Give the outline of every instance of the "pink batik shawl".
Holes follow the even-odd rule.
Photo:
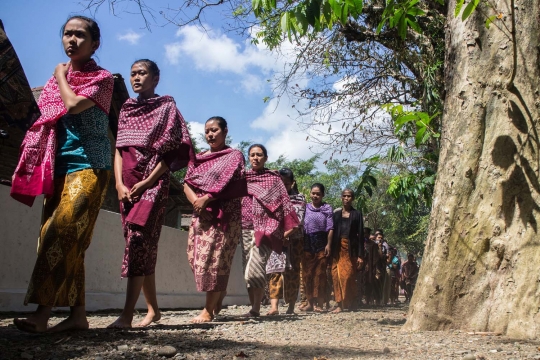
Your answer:
[[[283,247],[283,241],[285,232],[298,226],[300,222],[288,195],[279,173],[266,169],[260,171],[246,170],[246,178],[248,190],[248,194],[253,197],[253,224],[256,245],[259,246],[264,243],[268,245],[275,253],[281,254]]]
[[[128,99],[122,107],[119,118],[116,148],[136,148],[146,153],[148,158],[134,160],[143,163],[146,168],[136,171],[137,163],[131,164],[127,161],[123,161],[123,183],[130,188],[137,183],[147,178],[161,160],[165,161],[172,172],[179,170],[193,162],[195,157],[189,132],[186,124],[172,97],[168,96],[161,96],[148,99]],[[127,222],[139,225],[144,227],[153,211],[158,211],[166,205],[169,181],[169,172],[141,194],[139,201],[133,203],[126,218]],[[141,151],[137,156],[143,156]]]
[[[212,215],[214,224],[222,227],[226,227],[228,218],[228,214],[224,214],[220,205],[220,200],[229,200],[247,195],[247,187],[245,178],[244,167],[245,160],[243,155],[239,150],[228,148],[216,152],[207,151],[196,155],[195,163],[189,166],[184,181],[192,187],[197,195],[201,197],[207,194],[211,197],[218,200],[210,202],[207,209]]]
[[[41,93],[38,103],[41,115],[26,133],[21,146],[19,162],[15,170],[12,181],[11,196],[18,201],[29,206],[33,204],[35,197],[44,194],[48,196],[52,195],[54,190],[54,168],[57,144],[56,135],[56,122],[68,112],[60,95],[58,84],[54,76],[48,80]],[[67,75],[68,84],[77,96],[82,96],[91,100],[102,110],[107,114],[109,113],[114,84],[111,73],[97,65],[93,59],[84,65],[83,71],[74,71],[70,68]]]

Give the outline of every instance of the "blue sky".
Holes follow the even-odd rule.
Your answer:
[[[134,60],[146,57],[157,62],[161,70],[161,79],[156,93],[172,95],[186,120],[192,124],[192,136],[198,138],[206,119],[214,115],[220,115],[228,120],[234,144],[244,139],[267,144],[271,161],[282,153],[290,159],[311,157],[313,153],[306,141],[306,133],[300,131],[295,119],[297,115],[288,99],[263,103],[263,97],[272,95],[271,84],[267,82],[275,72],[283,69],[285,59],[276,56],[263,47],[253,45],[247,40],[221,30],[222,23],[219,12],[204,19],[206,32],[194,25],[179,29],[173,25],[153,26],[151,32],[145,29],[141,16],[119,11],[114,17],[105,5],[94,15],[102,31],[102,44],[96,55],[98,64],[112,72],[122,74],[129,90],[129,70]],[[83,11],[83,7],[78,1],[64,0],[2,0],[0,4],[0,15],[7,33],[20,59],[31,86],[42,86],[51,75],[56,65],[67,60],[61,46],[60,29],[67,18],[73,14],[92,15]],[[150,2],[158,9],[160,1]]]

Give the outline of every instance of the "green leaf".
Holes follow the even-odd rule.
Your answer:
[[[496,19],[497,15],[492,15],[494,16],[490,16],[487,20],[486,18],[485,26],[488,30],[490,28],[490,24]]]
[[[289,32],[290,28],[290,17],[289,12],[284,12],[281,17],[281,29],[283,33]]]
[[[369,196],[371,197],[373,193],[371,187],[367,186],[366,185],[365,189]]]
[[[415,16],[421,16],[426,14],[423,10],[417,7],[412,7],[414,8],[410,8],[407,12],[408,15]]]
[[[332,9],[332,11],[337,19],[341,19],[342,9],[341,4],[336,0],[328,0]]]
[[[422,128],[418,129],[415,139],[415,143],[416,147],[418,147],[422,144],[424,139],[424,135],[427,129],[426,127],[420,127]]]
[[[342,11],[341,22],[344,26],[347,23],[348,19],[349,11],[349,7],[347,3],[345,3],[342,7]]]
[[[462,7],[464,4],[464,0],[458,0],[456,4],[455,10],[454,15],[455,13],[455,17],[457,17],[461,11]]]
[[[480,0],[471,0],[471,1],[465,8],[462,15],[462,21],[466,20],[470,15],[476,8],[478,5]]]
[[[363,0],[353,0],[355,7],[357,15],[358,15],[362,14],[363,8]]]
[[[311,26],[315,27],[317,22],[319,21],[321,14],[321,4],[320,0],[311,0],[307,6],[306,11],[306,17],[308,22]]]
[[[419,117],[415,114],[409,114],[407,115],[399,116],[394,122],[395,125],[402,125],[408,122],[412,121],[416,121],[418,118]]]
[[[398,32],[399,36],[404,40],[407,34],[407,24],[406,17],[404,16],[402,16],[399,21],[398,28]]]

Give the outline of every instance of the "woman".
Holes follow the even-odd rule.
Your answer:
[[[304,240],[303,229],[306,201],[304,195],[299,193],[294,177],[293,170],[284,168],[279,171],[281,178],[300,223],[298,228],[289,230],[284,233],[284,251],[288,259],[288,265],[284,272],[271,274],[269,282],[271,307],[268,315],[274,315],[279,314],[278,305],[279,299],[283,298],[288,305],[287,314],[294,314],[294,309],[297,299],[300,286],[300,265],[303,253]]]
[[[304,241],[304,252],[302,262],[302,267],[304,283],[304,290],[308,302],[306,306],[300,308],[301,311],[308,311],[323,312],[322,307],[324,301],[326,290],[326,277],[327,257],[329,257],[331,252],[333,221],[333,214],[332,207],[322,201],[325,194],[325,186],[319,183],[314,183],[311,188],[310,195],[312,202],[307,205],[304,223],[305,230]]]
[[[28,131],[21,147],[21,157],[14,175],[12,197],[31,206],[36,195],[46,194],[38,247],[38,256],[24,303],[38,303],[37,311],[25,319],[15,319],[14,323],[20,330],[38,333],[48,331],[53,332],[89,328],[85,311],[84,272],[84,254],[90,243],[94,226],[105,194],[110,175],[111,162],[110,145],[108,138],[108,118],[114,82],[111,74],[97,65],[92,57],[100,44],[100,30],[96,22],[83,16],[73,16],[62,26],[62,43],[70,62],[58,64],[51,78],[44,87],[39,100],[39,105],[42,115]],[[47,325],[52,307],[61,307],[70,306],[71,312],[67,319],[48,330]]]
[[[217,116],[209,119],[205,125],[205,138],[211,149],[197,155],[194,164],[189,166],[185,179],[184,190],[188,199],[193,205],[194,211],[188,237],[188,245],[187,249],[188,259],[195,277],[197,291],[206,292],[206,304],[200,315],[191,320],[195,323],[209,322],[220,312],[222,301],[225,296],[233,259],[241,232],[241,197],[247,195],[247,189],[244,171],[244,157],[240,151],[228,147],[225,142],[228,131],[226,119]]]
[[[252,308],[245,316],[250,317],[260,317],[260,308],[265,289],[267,262],[273,250],[277,255],[282,253],[284,242],[284,235],[293,231],[299,224],[298,218],[290,201],[285,187],[279,174],[264,167],[268,158],[266,148],[260,144],[253,144],[248,148],[248,153],[251,169],[246,172],[246,177],[249,195],[242,199],[242,248],[244,275]]]
[[[331,231],[333,239],[332,242],[332,276],[334,287],[334,296],[338,306],[331,312],[338,313],[345,309],[355,309],[357,292],[356,273],[363,265],[363,259],[365,255],[364,243],[363,218],[361,211],[353,208],[352,203],[354,199],[354,192],[350,189],[345,189],[341,194],[342,208],[333,213],[333,218],[334,230]]]
[[[166,211],[171,173],[184,167],[195,159],[187,126],[172,97],[155,95],[155,90],[160,78],[160,71],[156,63],[145,58],[134,62],[131,68],[130,82],[134,92],[138,94],[137,99],[128,99],[122,107],[119,118],[114,169],[124,235],[126,243],[121,275],[128,278],[125,307],[121,315],[109,328],[131,328],[135,306],[142,288],[148,309],[146,317],[137,325],[143,327],[160,319],[160,312],[158,307],[156,294],[155,271],[159,238]]]

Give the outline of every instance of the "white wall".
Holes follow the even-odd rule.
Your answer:
[[[35,305],[24,306],[23,302],[36,257],[37,238],[39,233],[42,204],[42,199],[36,199],[34,206],[30,208],[12,199],[9,195],[9,187],[0,185],[0,311],[34,311]],[[86,306],[88,310],[96,310],[116,308],[121,309],[124,304],[127,280],[119,278],[125,243],[122,233],[120,214],[101,210],[96,225],[91,245],[86,253]],[[156,274],[158,301],[161,308],[203,308],[205,294],[197,292],[192,272],[187,260],[187,232],[164,226],[160,237]],[[225,304],[245,304],[249,303],[241,269],[241,251],[238,247],[234,260]],[[137,307],[145,308],[142,292]]]

